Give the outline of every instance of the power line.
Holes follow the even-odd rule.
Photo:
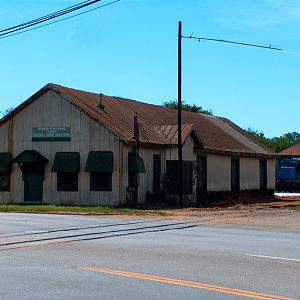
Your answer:
[[[14,26],[0,31],[5,33],[0,34],[0,39],[9,37],[20,34],[40,28],[48,26],[52,24],[66,20],[98,9],[111,5],[122,0],[116,0],[86,11],[55,21],[48,23],[44,25],[36,26],[37,25],[51,20],[84,8],[101,1],[99,0],[89,1],[85,1],[62,10],[53,13],[33,20]],[[26,28],[34,27],[30,29],[26,29]]]
[[[203,37],[189,36],[182,36],[184,35],[180,36],[183,38],[190,39],[194,39],[199,41],[200,42],[202,40],[220,42],[234,44],[238,45],[254,47],[268,49],[272,50],[276,50],[280,51],[282,50],[281,48],[273,47],[272,46],[272,45],[267,46],[255,44],[239,42],[227,40],[210,38]]]
[[[68,10],[76,7],[80,5],[91,1],[92,0],[88,0],[83,2],[69,7],[55,12],[33,20],[22,23],[18,25],[1,30],[0,29],[0,33],[3,32],[4,32],[18,28],[31,24],[35,23],[41,20],[45,20],[50,17],[53,16],[58,15],[56,14],[62,13]]]
[[[12,27],[13,28],[14,27],[14,29],[9,29],[9,28],[2,30],[5,33],[0,34],[0,36],[4,36],[14,32],[19,31],[26,28],[31,27],[36,25],[50,20],[59,17],[90,5],[100,1],[102,0],[95,0],[91,1],[91,0],[87,3],[86,1],[73,6],[53,13],[27,22]]]

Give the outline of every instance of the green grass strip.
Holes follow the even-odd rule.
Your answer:
[[[0,212],[21,213],[54,213],[77,214],[75,213],[82,214],[112,214],[135,215],[157,215],[164,216],[168,214],[160,210],[146,210],[126,208],[115,208],[104,206],[87,207],[75,206],[68,206],[46,205],[0,205]]]

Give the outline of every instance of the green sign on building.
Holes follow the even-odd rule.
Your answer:
[[[69,127],[33,127],[32,130],[32,141],[71,141],[71,128]]]

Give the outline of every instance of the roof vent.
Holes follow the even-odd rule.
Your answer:
[[[105,106],[103,103],[103,94],[100,93],[99,96],[99,100],[100,98],[98,105],[97,106],[100,110],[104,110]]]

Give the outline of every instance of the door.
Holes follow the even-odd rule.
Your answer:
[[[265,160],[260,160],[259,167],[260,165],[260,190],[262,191],[266,191],[267,189],[267,161]]]
[[[39,202],[43,201],[43,173],[39,172],[35,170],[29,170],[25,172],[24,177],[24,201],[36,202],[38,201]]]
[[[235,159],[235,158],[231,160],[231,191],[234,192],[239,192],[240,190],[240,168],[239,159]]]
[[[197,159],[197,199],[200,199],[207,194],[207,157],[202,156],[198,156]]]

